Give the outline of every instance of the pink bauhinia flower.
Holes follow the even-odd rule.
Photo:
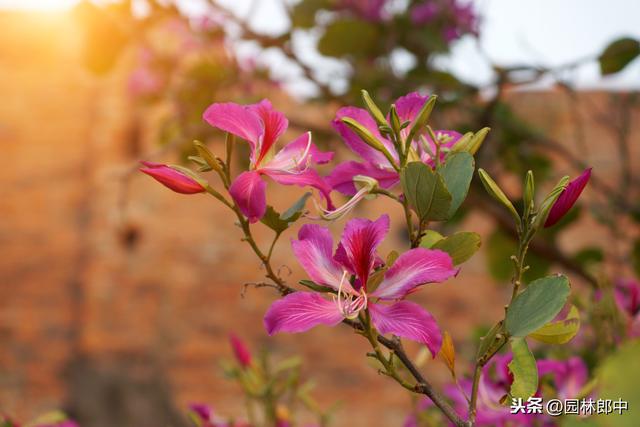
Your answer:
[[[388,139],[382,136],[374,119],[366,110],[354,107],[342,107],[337,113],[332,123],[334,128],[342,137],[348,147],[356,154],[362,158],[363,162],[349,161],[340,163],[327,178],[327,182],[336,190],[346,195],[351,196],[355,195],[357,191],[353,178],[358,175],[370,177],[376,179],[381,187],[387,189],[394,187],[400,180],[398,173],[388,159],[380,152],[363,142],[341,119],[347,117],[354,119],[368,129],[383,145],[397,164],[399,156],[394,144]],[[401,121],[413,121],[428,100],[428,96],[422,96],[417,91],[397,99],[395,103],[398,115]],[[432,166],[436,148],[435,142],[430,139],[427,135],[423,135],[427,144],[412,141],[409,156],[410,161],[422,161]],[[450,148],[462,137],[458,132],[440,130],[435,133],[442,147]],[[408,136],[409,129],[405,128],[401,131],[403,139]]]
[[[556,224],[560,219],[566,215],[568,211],[572,208],[586,186],[591,176],[592,168],[588,168],[582,172],[579,176],[570,182],[555,202],[551,209],[544,225],[544,227],[550,227]]]
[[[204,185],[194,178],[188,175],[182,168],[175,166],[170,166],[165,164],[143,161],[142,163],[145,167],[141,168],[140,171],[152,177],[168,188],[178,193],[185,194],[192,194],[201,193],[206,191]]]
[[[439,351],[442,339],[438,326],[432,315],[417,304],[403,299],[425,283],[442,282],[457,273],[449,255],[443,251],[420,248],[412,249],[402,254],[384,274],[383,279],[375,290],[368,290],[369,280],[376,268],[382,265],[381,259],[377,256],[376,249],[389,230],[389,216],[383,215],[378,220],[354,219],[347,223],[334,255],[332,256],[333,240],[327,228],[313,224],[304,225],[299,231],[298,240],[291,241],[294,254],[311,279],[319,285],[325,286],[335,292],[331,301],[314,292],[295,292],[273,303],[263,319],[269,335],[279,332],[297,333],[306,331],[318,325],[335,326],[343,320],[356,318],[362,310],[367,310],[376,329],[383,334],[390,333],[425,344],[434,356]]]
[[[250,160],[250,170],[239,174],[229,188],[229,192],[243,213],[252,223],[258,221],[264,216],[266,209],[266,183],[262,179],[263,174],[284,185],[310,186],[319,190],[329,209],[333,208],[329,196],[331,188],[318,174],[314,169],[310,168],[311,164],[323,164],[329,162],[334,154],[330,152],[322,152],[312,143],[310,132],[305,133],[276,153],[275,143],[288,127],[288,121],[282,113],[274,110],[270,102],[265,99],[258,103],[246,106],[233,103],[215,103],[208,107],[203,116],[206,121],[213,126],[247,141],[251,147]]]

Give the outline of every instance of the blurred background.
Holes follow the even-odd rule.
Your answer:
[[[541,189],[549,188],[563,175],[575,176],[592,165],[594,175],[579,207],[556,228],[532,243],[531,277],[548,272],[564,272],[571,278],[576,300],[587,308],[596,290],[639,275],[640,263],[640,143],[640,60],[640,3],[622,0],[601,1],[323,0],[175,0],[83,1],[65,0],[0,0],[0,142],[5,158],[0,180],[0,411],[25,419],[61,407],[85,426],[182,426],[184,410],[190,402],[207,402],[225,414],[241,417],[244,403],[239,388],[223,376],[219,361],[231,356],[227,335],[235,332],[254,349],[267,348],[278,358],[301,354],[304,376],[315,379],[315,397],[323,408],[340,401],[333,425],[372,426],[400,425],[412,401],[365,363],[366,342],[345,328],[318,328],[303,335],[268,338],[261,326],[263,313],[276,296],[268,290],[250,288],[241,296],[243,283],[259,281],[264,273],[240,241],[240,232],[223,207],[204,196],[185,197],[168,191],[137,171],[139,159],[186,164],[193,139],[204,140],[216,154],[223,153],[223,136],[200,120],[205,107],[214,101],[254,102],[267,96],[291,121],[284,142],[309,129],[323,148],[335,150],[339,160],[352,159],[329,124],[340,105],[361,105],[358,92],[365,87],[382,106],[413,90],[439,94],[433,127],[463,131],[493,128],[476,160],[517,200],[522,176],[531,168]],[[462,359],[471,360],[479,331],[499,319],[510,291],[508,259],[515,247],[509,216],[493,203],[474,180],[469,198],[457,218],[439,231],[463,229],[481,233],[482,249],[448,284],[432,286],[417,297],[452,335]],[[616,337],[610,329],[587,328],[580,338],[582,350],[587,361],[608,353]],[[289,253],[290,229],[277,246],[274,264],[290,269],[290,283],[304,277]],[[267,198],[277,206],[288,207],[304,190],[271,186]],[[382,200],[361,203],[356,214],[374,219],[386,208]],[[424,368],[436,384],[446,381],[448,373],[434,360]],[[406,244],[398,228],[382,250]],[[257,243],[268,245],[271,232],[260,229]],[[240,144],[235,168],[247,157]]]

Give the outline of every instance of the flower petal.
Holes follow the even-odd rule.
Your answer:
[[[266,164],[262,165],[262,169],[285,170],[302,170],[306,168],[311,164],[323,164],[329,162],[333,157],[333,152],[322,152],[311,141],[311,132],[306,132],[295,140],[284,147],[270,160]]]
[[[409,301],[401,301],[390,306],[369,303],[368,308],[374,325],[381,334],[386,334],[390,333],[405,338],[425,344],[434,358],[440,350],[442,343],[442,338],[441,333],[436,321],[430,313],[417,304]]]
[[[408,121],[413,121],[429,98],[428,96],[423,96],[416,92],[412,92],[397,99],[395,102],[396,109],[401,122]],[[406,127],[400,131],[402,135],[405,139],[408,135],[411,127]]]
[[[575,203],[581,194],[590,179],[592,168],[588,168],[579,176],[570,182],[555,202],[545,222],[544,227],[549,227],[557,223],[571,208]]]
[[[447,253],[440,250],[436,250],[421,248],[414,248],[402,254],[385,274],[385,277],[378,287],[371,295],[383,299],[398,299],[402,298],[419,286],[426,283],[441,282],[457,274],[458,269],[454,268],[451,257]]]
[[[318,189],[321,195],[325,200],[327,205],[327,209],[331,210],[335,209],[330,197],[331,188],[319,174],[313,169],[308,169],[304,171],[293,173],[267,169],[262,169],[259,171],[270,177],[279,184],[286,185],[296,185],[302,187],[309,186]]]
[[[387,158],[380,152],[369,146],[358,137],[359,136],[340,120],[345,117],[353,118],[365,127],[377,138],[382,142],[392,156],[397,160],[398,155],[392,143],[388,140],[382,137],[375,122],[366,110],[354,107],[343,107],[336,112],[336,117],[332,122],[333,127],[342,137],[349,148],[365,160],[378,166],[387,167],[391,167]]]
[[[317,293],[309,292],[294,292],[274,302],[267,312],[264,318],[264,325],[269,335],[281,332],[296,333],[306,331],[318,325],[335,326],[343,320],[343,317],[335,303],[324,298]]]
[[[351,272],[355,274],[365,288],[367,281],[376,261],[376,248],[382,241],[388,232],[390,224],[388,215],[382,215],[378,220],[372,221],[365,219],[352,219],[346,224],[335,258],[339,262]]]
[[[278,138],[285,132],[288,126],[288,121],[284,115],[284,114],[274,109],[270,101],[266,99],[264,99],[257,104],[249,105],[247,108],[258,116],[262,121],[264,128],[264,136],[258,148],[258,157],[254,163],[258,166],[262,160],[267,156]]]
[[[394,170],[381,169],[372,164],[367,162],[361,163],[354,161],[348,161],[339,164],[334,168],[330,175],[325,178],[326,181],[333,189],[350,196],[355,195],[357,191],[353,181],[354,176],[359,175],[367,176],[376,179],[381,187],[387,189],[392,187],[399,182],[399,174]]]
[[[145,167],[140,169],[140,171],[150,176],[168,188],[178,193],[185,194],[194,194],[206,191],[204,187],[194,179],[179,171],[167,165],[153,162],[141,162]]]
[[[247,141],[252,146],[252,161],[255,161],[255,153],[259,147],[260,141],[265,133],[265,127],[260,117],[248,107],[234,103],[214,103],[207,108],[203,115],[204,120],[212,126],[237,136]]]
[[[333,240],[328,228],[315,224],[305,224],[300,229],[298,236],[298,240],[292,240],[292,249],[294,254],[306,272],[313,281],[319,284],[325,285],[337,290],[343,275],[343,270],[339,264],[332,258]]]
[[[234,200],[238,205],[242,213],[248,218],[249,222],[254,223],[258,221],[264,216],[266,209],[266,184],[261,178],[259,173],[255,171],[245,171],[236,178],[229,188],[229,192]]]

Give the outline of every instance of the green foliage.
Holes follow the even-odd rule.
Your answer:
[[[471,154],[464,152],[450,154],[446,160],[445,164],[438,169],[438,172],[442,177],[448,190],[451,195],[451,203],[448,214],[448,218],[452,217],[465,199],[468,193],[469,188],[473,175],[475,166],[475,162]]]
[[[535,359],[529,349],[525,338],[516,338],[511,340],[511,346],[513,358],[508,367],[514,378],[511,386],[510,393],[512,397],[517,398],[527,399],[532,396],[536,392],[538,385],[538,372]]]
[[[496,228],[486,241],[486,254],[489,271],[493,278],[499,281],[505,281],[509,280],[512,274],[512,265],[505,261],[517,253],[517,242],[509,235],[499,228]],[[547,273],[550,267],[549,261],[531,252],[527,256],[527,263],[530,268],[524,273],[523,277],[527,280],[543,276]]]
[[[632,38],[626,37],[615,40],[608,45],[598,59],[600,67],[601,73],[605,75],[616,73],[622,70],[630,63],[640,55],[640,42]]]
[[[545,325],[528,336],[539,341],[550,344],[563,344],[569,342],[577,333],[580,327],[580,319],[577,307],[572,305],[570,311],[565,319],[552,322]]]
[[[471,232],[458,232],[454,234],[438,241],[432,245],[432,249],[439,249],[448,253],[452,258],[454,265],[458,265],[470,259],[481,246],[481,238],[477,233]]]
[[[565,304],[570,292],[570,287],[569,282],[566,276],[558,275],[544,277],[529,284],[523,292],[517,295],[509,306],[506,313],[505,324],[506,329],[510,336],[517,337],[524,337],[540,328],[555,317],[560,311]]]
[[[333,22],[327,26],[324,34],[319,41],[318,46],[319,52],[327,56],[340,57],[348,55],[365,56],[374,52],[378,44],[380,34],[376,26],[371,23],[365,21],[353,19],[341,19]]]
[[[404,194],[409,204],[416,212],[420,221],[427,221],[431,220],[438,221],[444,220],[448,218],[452,200],[452,196],[447,189],[442,177],[428,166],[421,162],[411,162],[401,172],[401,182]]]
[[[298,220],[302,216],[307,199],[311,196],[311,193],[306,193],[284,212],[280,215],[272,206],[268,206],[265,214],[261,220],[261,222],[270,228],[278,234],[280,234],[288,228],[290,224]]]

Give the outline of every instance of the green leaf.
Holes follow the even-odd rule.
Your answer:
[[[290,222],[297,220],[302,214],[304,210],[306,202],[312,194],[311,192],[307,192],[294,203],[293,205],[280,215],[280,219]]]
[[[444,165],[437,170],[442,177],[448,190],[452,197],[451,206],[450,205],[448,216],[453,216],[459,207],[466,198],[473,175],[475,166],[475,162],[471,154],[464,152],[460,152],[448,156]]]
[[[509,306],[507,310],[505,322],[506,329],[510,336],[519,337],[523,337],[537,330],[555,317],[560,311],[566,302],[570,292],[570,287],[568,279],[562,275],[555,275],[546,277],[536,280],[529,284],[523,292],[517,295]]]
[[[288,228],[290,224],[298,220],[302,216],[307,199],[311,196],[311,192],[307,192],[290,207],[280,215],[272,206],[267,206],[265,214],[261,220],[261,222],[278,234],[280,234]]]
[[[434,249],[439,249],[445,251],[451,256],[454,265],[458,265],[470,259],[481,246],[481,238],[476,232],[458,232],[435,243],[432,247]]]
[[[450,209],[452,197],[447,189],[441,176],[435,172],[428,166],[421,162],[411,162],[401,172],[401,182],[404,194],[409,204],[417,213],[420,221],[434,220],[439,221],[447,219]]]
[[[614,41],[607,46],[599,58],[600,69],[602,74],[604,75],[616,73],[622,70],[631,62],[640,55],[640,42],[636,39],[625,37]]]
[[[554,321],[547,324],[529,335],[532,338],[548,344],[564,344],[571,340],[577,333],[580,327],[580,319],[577,307],[572,305],[567,317],[563,320]]]
[[[279,234],[286,230],[289,226],[289,222],[280,218],[280,214],[271,206],[267,206],[265,214],[261,220],[262,223],[270,228],[278,234]]]
[[[318,49],[320,53],[327,56],[340,57],[348,55],[358,55],[365,56],[370,53],[374,52],[378,45],[379,33],[376,27],[373,23],[355,19],[342,19],[335,21],[328,25],[324,34],[320,39],[318,43]]]
[[[538,385],[538,372],[535,359],[530,351],[524,338],[516,338],[511,340],[511,346],[513,358],[508,367],[514,378],[511,386],[510,393],[513,398],[518,398],[527,399],[536,393]]]
[[[427,230],[425,234],[422,238],[420,244],[421,247],[426,248],[428,249],[433,247],[437,242],[445,238],[444,237],[444,236],[438,232],[434,230]]]

